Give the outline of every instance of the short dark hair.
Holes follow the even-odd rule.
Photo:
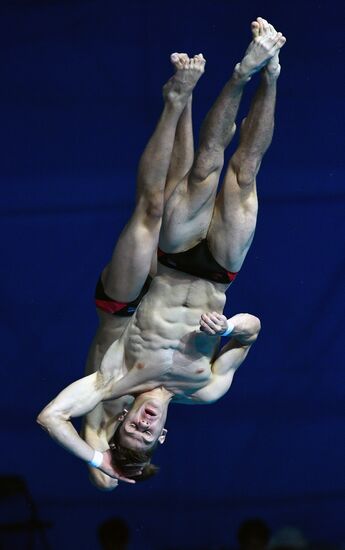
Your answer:
[[[121,473],[127,477],[136,481],[143,481],[155,475],[160,470],[157,466],[151,463],[151,457],[157,445],[157,444],[147,451],[134,451],[123,446],[120,442],[120,436],[119,432],[120,424],[116,429],[109,443],[113,466],[117,469],[119,469]],[[134,468],[138,469],[138,466],[144,466],[141,475],[132,475],[133,470]]]

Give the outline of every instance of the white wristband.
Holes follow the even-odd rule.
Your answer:
[[[223,333],[222,332],[221,336],[227,336],[231,334],[231,333],[234,329],[234,325],[228,320],[227,321],[227,326],[228,326],[227,330]]]
[[[95,450],[93,458],[87,463],[90,465],[97,468],[102,464],[103,460],[103,453],[99,451]]]

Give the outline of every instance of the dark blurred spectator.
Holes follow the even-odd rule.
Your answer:
[[[130,533],[129,528],[127,524],[123,519],[116,517],[107,520],[102,523],[98,528],[98,536],[101,546],[103,550],[127,550],[129,542],[130,537]]]
[[[267,547],[270,535],[270,530],[266,523],[262,520],[258,518],[253,518],[245,521],[241,524],[237,532],[237,537],[239,544],[240,550],[267,550]]]
[[[308,542],[304,535],[298,528],[294,527],[284,527],[274,532],[269,542],[268,546],[269,550],[307,550],[308,546]]]

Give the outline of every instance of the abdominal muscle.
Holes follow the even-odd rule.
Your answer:
[[[212,362],[219,343],[219,338],[206,335],[199,330],[199,321],[202,313],[208,311],[222,312],[225,302],[225,285],[204,280],[160,266],[158,274],[153,281],[147,295],[143,298],[137,311],[128,325],[121,339],[124,352],[124,359],[127,369],[138,383],[141,391],[146,391],[158,386],[163,386],[177,395],[187,395],[206,385],[210,379]]]

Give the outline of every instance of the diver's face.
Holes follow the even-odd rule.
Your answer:
[[[144,452],[149,451],[154,447],[157,442],[163,443],[167,432],[164,428],[167,412],[166,406],[159,401],[154,399],[149,399],[138,405],[133,405],[131,410],[127,413],[119,429],[119,437],[121,445],[136,451]]]

